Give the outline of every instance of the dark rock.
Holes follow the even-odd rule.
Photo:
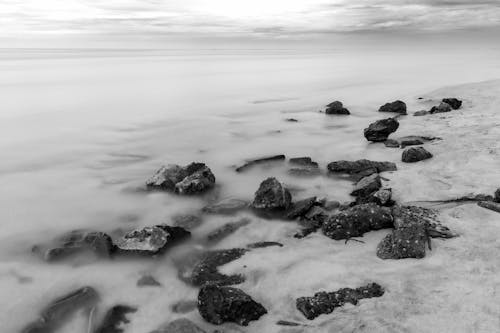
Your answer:
[[[462,101],[457,99],[458,98],[445,98],[441,101],[448,104],[454,109],[459,109],[462,105]]]
[[[295,326],[300,326],[303,324],[287,321],[283,320],[279,320],[280,321],[276,322],[276,325],[285,326],[290,326],[297,327]]]
[[[397,229],[383,239],[379,244],[377,248],[377,256],[382,259],[393,259],[416,258],[421,258],[425,257],[425,250],[427,245],[428,239],[427,231],[425,225],[413,225],[406,227]]]
[[[363,178],[359,180],[356,184],[354,189],[351,193],[352,196],[356,196],[365,197],[369,196],[372,193],[380,189],[382,185],[380,176],[377,174],[373,174],[371,175]]]
[[[349,110],[344,107],[342,102],[338,101],[335,101],[327,105],[327,107],[325,111],[326,114],[348,115],[350,114]]]
[[[215,177],[209,168],[203,163],[198,163],[194,162],[184,167],[177,165],[162,166],[146,183],[147,188],[150,189],[172,191],[179,194],[194,194],[203,192],[211,188],[215,185]]]
[[[401,114],[406,115],[407,113],[407,107],[405,103],[402,101],[398,100],[393,102],[384,104],[384,105],[379,108],[379,112],[392,112]]]
[[[264,164],[269,162],[284,161],[285,159],[285,155],[275,155],[273,156],[265,157],[252,160],[248,161],[244,164],[241,166],[236,168],[237,173],[238,172],[242,172],[256,165],[260,164]]]
[[[420,110],[422,111],[418,111],[412,114],[415,116],[424,116],[428,114],[430,114],[430,112],[425,110]]]
[[[177,313],[187,313],[193,311],[198,308],[197,307],[197,301],[195,300],[190,300],[192,301],[187,300],[184,300],[177,302],[171,306],[171,308],[172,312]]]
[[[496,202],[484,201],[480,201],[479,203],[478,201],[478,206],[500,213],[500,203]]]
[[[137,286],[139,287],[143,287],[148,286],[157,287],[161,286],[161,282],[160,284],[153,276],[149,275],[143,275],[137,282]]]
[[[385,228],[391,228],[393,225],[393,218],[390,209],[378,206],[372,203],[355,206],[340,212],[332,216],[323,224],[322,228],[323,232],[326,236],[335,240],[347,239],[362,236],[363,234],[372,230],[377,230]]]
[[[53,261],[62,260],[74,255],[87,253],[91,253],[99,257],[108,257],[113,253],[115,249],[110,236],[102,232],[73,231],[58,239],[56,247],[47,250],[44,255],[44,259],[48,261]]]
[[[149,333],[207,333],[187,318],[179,318]]]
[[[312,160],[310,157],[299,157],[297,158],[291,158],[289,159],[289,163],[294,165],[310,167],[319,167],[318,163],[313,161]]]
[[[274,246],[283,247],[284,245],[278,242],[266,241],[262,241],[264,242],[258,242],[249,244],[246,246],[250,249],[262,248]]]
[[[135,313],[138,309],[129,306],[123,305],[118,305],[111,308],[106,314],[101,324],[94,333],[120,333],[124,332],[122,326],[130,322],[127,316],[130,313]]]
[[[218,325],[228,322],[233,322],[246,327],[250,321],[257,320],[268,311],[260,304],[255,301],[248,295],[239,289],[228,287],[223,287],[212,284],[206,284],[201,289],[198,296],[198,309],[201,316],[210,323]]]
[[[359,174],[365,171],[369,171],[369,173],[363,175],[363,177],[375,173],[379,173],[387,171],[396,171],[397,169],[396,164],[390,162],[386,162],[372,161],[365,159],[354,161],[348,161],[342,160],[329,163],[327,167],[330,172],[335,173],[345,173],[353,175]]]
[[[206,283],[213,283],[221,285],[230,285],[242,283],[246,279],[241,275],[233,275],[229,276],[221,273],[218,271],[218,267],[226,264],[242,257],[247,251],[246,249],[238,248],[212,251],[204,254],[193,269],[190,279],[191,283],[196,286],[200,286]]]
[[[361,299],[380,297],[384,294],[384,289],[376,283],[370,283],[368,285],[354,289],[348,288],[343,288],[333,292],[318,292],[312,297],[301,297],[296,300],[296,307],[307,319],[312,320],[322,314],[328,314],[334,311],[335,308],[341,307],[348,302],[356,306]]]
[[[178,165],[170,165],[166,166],[162,166],[150,179],[146,181],[146,186],[151,189],[169,190],[172,191],[175,189],[175,185],[186,177],[188,176],[186,168]]]
[[[433,106],[429,112],[432,114],[437,113],[439,113],[450,112],[452,109],[450,105],[444,102],[441,102],[439,106]]]
[[[424,226],[427,231],[427,235],[432,238],[452,238],[458,236],[453,233],[446,227],[441,224],[437,219],[437,215],[434,210],[426,208],[414,206],[405,206],[395,205],[392,209],[392,213],[394,220],[394,226],[396,229],[400,229],[415,225],[419,226],[420,225]]]
[[[286,121],[291,122],[298,122],[298,120],[294,118],[287,118]]]
[[[217,214],[221,214],[223,215],[228,214],[232,214],[236,212],[244,209],[248,207],[248,202],[239,199],[233,198],[228,198],[212,204],[205,206],[202,210],[206,213]]]
[[[91,287],[83,287],[51,302],[41,313],[39,319],[38,319],[23,330],[22,333],[49,333],[54,332],[68,320],[73,314],[82,309],[90,309],[96,305],[99,299],[97,292]]]
[[[289,191],[274,177],[270,177],[263,181],[260,185],[259,189],[256,191],[254,200],[252,206],[257,209],[268,210],[284,210],[290,207],[291,201],[291,195]]]
[[[424,143],[424,141],[419,138],[407,138],[401,140],[401,148],[404,148],[408,146],[419,145],[425,144]]]
[[[376,142],[382,142],[386,141],[389,135],[397,130],[399,126],[399,122],[393,118],[389,118],[383,119],[370,124],[369,127],[364,129],[364,134],[365,138],[369,141]]]
[[[301,168],[291,168],[288,170],[288,174],[292,176],[299,177],[312,177],[320,175],[321,173],[320,169],[316,167],[303,167]]]
[[[413,147],[407,149],[403,151],[402,156],[402,161],[408,163],[412,163],[432,158],[434,156],[424,148],[422,147]]]
[[[140,229],[134,230],[126,234],[116,242],[116,247],[120,253],[126,253],[147,254],[152,255],[157,254],[165,250],[167,247],[180,240],[190,236],[190,232],[180,227],[172,227],[165,225],[155,225],[157,226],[147,227]]]
[[[182,227],[183,229],[190,230],[194,229],[200,225],[203,221],[201,217],[197,215],[186,214],[184,215],[177,215],[172,218],[173,224],[174,226],[178,227]]]
[[[175,185],[175,193],[187,195],[190,195],[204,192],[210,188],[214,187],[215,183],[215,177],[212,172],[207,166],[203,165],[203,166],[193,172]]]
[[[316,202],[316,197],[310,197],[293,203],[286,215],[287,218],[292,219],[305,215],[311,208]]]
[[[208,241],[214,243],[214,242],[218,242],[237,231],[240,228],[247,225],[251,222],[251,220],[247,218],[243,218],[239,220],[239,221],[227,223],[220,227],[210,232],[206,237]]]
[[[398,141],[396,140],[390,139],[386,139],[388,140],[384,141],[384,145],[387,147],[392,148],[399,148],[399,146],[400,146]]]
[[[495,191],[494,196],[494,201],[500,203],[500,188],[499,188]]]

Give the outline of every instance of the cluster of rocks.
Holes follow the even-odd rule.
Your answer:
[[[434,106],[428,111],[424,110],[420,111],[414,113],[414,116],[423,116],[429,114],[441,113],[450,112],[453,110],[455,110],[459,109],[462,105],[462,101],[456,98],[443,98],[439,105],[435,106]]]
[[[178,194],[187,195],[202,193],[214,187],[216,179],[210,168],[203,163],[194,162],[184,167],[177,165],[162,166],[146,183],[147,188],[151,190],[158,190],[171,191]]]

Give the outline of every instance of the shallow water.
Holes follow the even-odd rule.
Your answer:
[[[2,162],[0,166],[0,222],[0,321],[4,332],[16,331],[35,318],[40,309],[52,299],[80,286],[93,285],[101,295],[100,313],[115,303],[131,304],[139,308],[130,325],[129,332],[147,332],[178,316],[169,309],[176,301],[195,299],[197,291],[178,280],[173,260],[189,248],[200,248],[196,241],[218,226],[240,217],[206,216],[202,225],[193,231],[195,241],[176,248],[157,260],[124,260],[47,264],[31,253],[31,247],[74,229],[88,228],[108,232],[170,222],[173,215],[197,211],[213,198],[235,197],[250,200],[262,179],[273,175],[296,189],[293,197],[298,199],[312,195],[347,202],[352,184],[344,180],[325,176],[303,179],[286,175],[286,164],[236,173],[234,167],[249,158],[281,153],[288,157],[311,156],[324,169],[329,161],[341,159],[394,159],[396,154],[365,142],[361,130],[373,120],[382,117],[375,110],[383,103],[398,98],[406,101],[410,112],[429,107],[415,98],[441,86],[500,77],[499,50],[428,49],[426,53],[401,49],[358,51],[360,50],[322,50],[232,50],[195,52],[187,50],[100,51],[62,50],[3,50],[0,59],[0,93],[1,97],[0,122]],[[288,239],[297,228],[296,224],[262,219],[248,215],[253,221],[216,246],[220,248],[235,247],[258,241],[281,241],[289,247],[254,250],[246,259],[228,265],[229,270],[244,270],[243,265],[248,262],[246,287],[263,299],[271,313],[268,318],[245,330],[257,332],[277,319],[304,321],[293,311],[294,297],[312,294],[316,289],[344,287],[329,280],[332,271],[347,270],[355,283],[364,281],[373,264],[362,244],[353,244],[351,253],[342,253],[342,246],[318,235],[303,241],[301,254],[294,251],[298,241]],[[144,193],[138,189],[160,165],[171,163],[186,164],[192,161],[204,161],[216,175],[218,187],[212,194],[198,198],[182,198],[162,193]],[[318,112],[324,104],[340,99],[353,114],[347,117],[330,117]],[[162,288],[136,288],[136,282],[143,272],[150,272],[163,284]],[[76,320],[62,331],[85,332],[82,321]],[[304,269],[316,272],[312,283],[300,284]],[[365,256],[356,267],[346,268],[355,256]],[[333,260],[315,262],[317,256],[331,253]],[[274,288],[272,275],[278,276],[283,288]],[[366,237],[376,240],[385,234],[377,231]],[[193,311],[187,316],[207,327]],[[291,116],[299,122],[285,122]],[[398,270],[393,264],[387,271]],[[351,321],[344,328],[355,327]],[[292,294],[296,287],[300,295]]]

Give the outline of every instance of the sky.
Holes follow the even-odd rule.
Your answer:
[[[159,38],[177,36],[246,36],[252,38],[309,38],[307,36],[363,32],[400,33],[404,32],[433,33],[460,31],[482,31],[497,30],[500,26],[500,0],[291,0],[107,0],[0,0],[0,39],[17,41],[42,39],[73,38],[80,36],[92,36],[96,39],[116,38],[121,39],[144,37],[149,38]]]

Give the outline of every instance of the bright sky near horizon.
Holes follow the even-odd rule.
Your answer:
[[[0,36],[35,34],[71,34],[78,33],[101,34],[166,34],[187,33],[275,35],[279,36],[352,31],[441,31],[464,29],[483,29],[500,26],[500,0],[297,0],[105,0],[1,0],[0,5]]]

